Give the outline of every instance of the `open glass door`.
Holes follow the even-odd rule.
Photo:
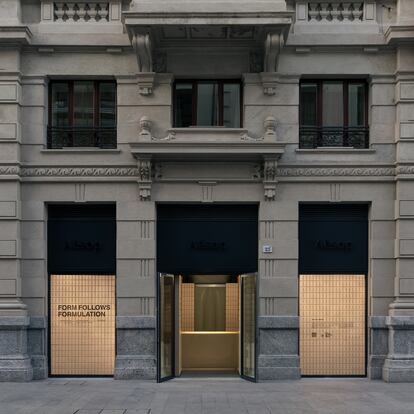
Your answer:
[[[165,381],[174,377],[174,301],[174,275],[159,273],[158,276],[158,361],[157,378],[158,382]]]
[[[247,380],[256,381],[256,273],[241,275],[241,339],[240,344],[241,350],[240,354],[241,360],[241,376]]]

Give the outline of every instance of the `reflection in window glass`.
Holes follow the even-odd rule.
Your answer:
[[[99,114],[100,116],[99,123],[101,127],[114,127],[116,123],[116,88],[114,82],[109,82],[107,83],[100,83],[99,88],[99,101],[100,109]]]
[[[52,126],[59,127],[68,126],[69,122],[68,113],[68,83],[54,83],[52,90]]]
[[[191,83],[177,83],[175,91],[175,127],[187,127],[192,126],[192,109],[193,89]]]
[[[300,116],[300,124],[303,126],[317,126],[317,84],[306,83],[301,85],[300,92],[300,109],[301,107]]]
[[[349,126],[353,127],[365,125],[365,84],[350,84],[349,87],[348,94]]]
[[[93,82],[89,81],[83,81],[79,82],[74,82],[74,125],[78,127],[86,127],[94,125],[94,86]]]
[[[223,123],[225,127],[235,128],[240,126],[240,84],[223,84]]]
[[[174,112],[174,127],[184,127],[197,126],[201,127],[220,126],[235,128],[241,127],[241,90],[239,82],[219,81],[188,81],[184,82],[176,82],[175,87]]]
[[[343,86],[342,82],[324,82],[322,90],[323,98],[322,97],[323,103],[322,113],[323,121],[323,126],[334,127],[343,127]]]
[[[219,115],[219,108],[218,85],[215,83],[199,83],[197,90],[197,126],[211,126],[218,125]]]

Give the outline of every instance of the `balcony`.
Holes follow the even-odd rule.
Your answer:
[[[57,149],[79,147],[92,147],[104,149],[114,149],[117,145],[117,134],[116,127],[48,127],[47,134],[47,149]]]
[[[344,147],[361,149],[365,149],[369,148],[369,127],[310,127],[304,126],[300,128],[299,148],[304,149],[311,149],[321,147]]]

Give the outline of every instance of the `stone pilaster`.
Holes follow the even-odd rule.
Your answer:
[[[150,201],[130,201],[124,200],[117,203],[117,327],[117,347],[114,379],[156,379],[156,321],[155,304],[156,300],[155,283],[156,279],[155,250],[155,222],[156,216],[155,203]]]
[[[30,358],[27,353],[27,328],[30,323],[25,304],[21,301],[21,286],[20,267],[21,249],[20,226],[20,208],[21,204],[19,175],[20,155],[20,132],[21,128],[20,119],[21,94],[20,71],[20,51],[10,48],[1,48],[0,53],[0,59],[6,67],[0,75],[0,136],[0,380],[7,381],[23,381],[30,380],[33,374]]]
[[[396,181],[396,206],[395,211],[396,225],[395,256],[396,260],[395,301],[390,305],[389,314],[386,321],[389,331],[389,350],[383,369],[383,379],[389,382],[409,382],[414,381],[414,349],[412,345],[414,341],[414,275],[412,270],[414,263],[414,128],[414,73],[411,65],[414,60],[413,47],[406,46],[398,48],[398,65],[396,93],[397,116],[396,137],[397,154]]]

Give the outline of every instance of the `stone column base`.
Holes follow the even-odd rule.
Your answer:
[[[116,356],[116,362],[115,366],[114,379],[122,380],[133,379],[139,379],[156,380],[156,362],[155,357],[147,356],[126,355]]]
[[[389,352],[385,360],[383,371],[383,379],[387,382],[414,382],[414,348],[411,346],[414,342],[414,316],[389,316],[387,319],[387,323],[389,330]]]
[[[298,350],[299,318],[295,316],[260,316],[258,319],[259,337],[259,341],[258,345],[259,351],[257,374],[259,381],[266,380],[275,380],[296,379],[300,379],[300,368]]]
[[[117,352],[114,376],[115,379],[147,379],[156,380],[156,318],[153,316],[117,316]]]
[[[260,355],[258,359],[258,366],[257,373],[259,381],[270,380],[276,380],[297,379],[301,378],[299,362],[299,357],[295,356],[291,357],[287,356],[268,356]]]
[[[29,318],[25,316],[0,316],[0,381],[30,381],[33,377],[33,371],[30,358],[27,352],[27,329],[29,325]]]
[[[383,375],[382,374],[384,362],[388,353],[388,338],[389,330],[386,324],[386,316],[373,316],[369,318],[370,337],[369,335],[369,354],[367,372],[369,379],[382,379]]]

